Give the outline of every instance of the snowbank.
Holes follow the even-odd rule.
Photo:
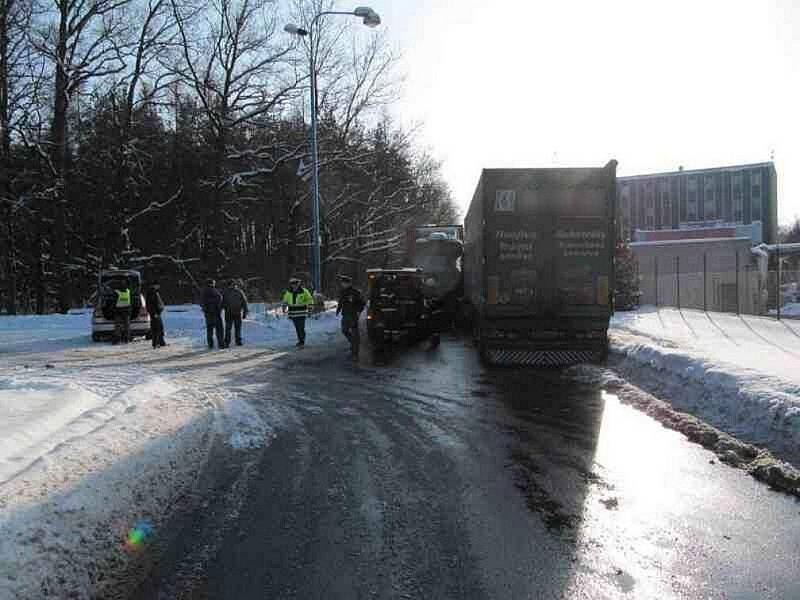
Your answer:
[[[197,306],[168,306],[165,317],[169,347],[153,351],[147,341],[118,346],[90,341],[91,314],[6,317],[0,319],[0,598],[88,598],[142,551],[147,536],[157,535],[160,522],[180,507],[183,498],[193,490],[215,439],[236,452],[249,452],[267,446],[284,416],[268,403],[270,390],[260,381],[238,383],[239,369],[259,365],[295,345],[295,327],[272,306],[255,305],[244,325],[245,348],[211,352],[205,349],[205,319]],[[339,320],[328,311],[308,320],[308,345],[327,342],[338,330]]]
[[[611,348],[616,358],[613,365],[639,386],[670,402],[677,408],[698,416],[737,438],[766,447],[795,464],[800,464],[800,365],[800,328],[763,318],[667,309],[656,310],[644,309],[638,312],[618,314],[612,321]]]
[[[787,303],[781,307],[781,316],[789,318],[796,318],[800,319],[800,303]],[[769,311],[770,315],[777,316],[777,311],[773,309]]]
[[[55,351],[80,346],[88,342],[91,332],[91,313],[60,315],[62,314],[46,315],[5,316],[0,317],[0,354],[5,359],[7,353],[14,353],[41,350]]]
[[[85,346],[89,343],[91,332],[91,309],[82,309],[66,315],[56,314],[44,315],[0,316],[0,354],[6,359],[8,355],[26,352],[52,352]],[[279,304],[252,303],[250,307],[250,316],[243,324],[243,338],[254,343],[274,345],[290,341],[294,335],[293,324],[283,315]],[[198,305],[186,304],[182,305],[168,305],[163,313],[167,337],[174,340],[179,339],[196,347],[205,346],[205,329],[203,313]],[[332,319],[337,318],[330,311],[337,303],[329,301],[325,303],[327,311],[308,318],[307,330],[310,342],[315,331],[322,332],[330,330]]]
[[[251,308],[249,317],[243,323],[242,335],[246,344],[266,345],[272,347],[284,346],[296,342],[296,334],[292,322],[284,315],[278,305],[254,304]],[[206,335],[204,315],[197,305],[169,306],[163,316],[167,339],[177,339],[196,348],[204,347],[206,343]],[[307,319],[306,332],[309,345],[313,345],[316,337],[337,330],[338,317],[330,310],[336,303],[327,303],[327,311],[313,316]]]
[[[155,523],[185,491],[191,489],[207,455],[215,416],[190,393],[155,377],[132,386],[128,394],[97,394],[70,382],[30,385],[18,381],[4,391],[26,390],[21,399],[35,398],[37,410],[23,411],[24,433],[46,423],[50,434],[30,438],[31,443],[5,456],[6,473],[14,473],[0,487],[0,598],[91,598],[97,583],[108,577],[131,556],[127,537],[137,523]],[[71,419],[63,413],[42,411],[47,402],[67,404],[70,412],[84,411]],[[21,438],[20,430],[11,433]]]

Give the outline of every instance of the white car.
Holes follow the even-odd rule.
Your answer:
[[[92,318],[92,340],[96,342],[105,339],[113,339],[115,330],[115,323],[112,312],[103,306],[103,297],[101,290],[108,288],[115,290],[127,287],[131,290],[132,298],[138,297],[139,301],[135,302],[131,310],[137,310],[130,320],[130,330],[131,338],[138,336],[149,338],[151,334],[150,316],[147,311],[145,298],[142,292],[141,274],[136,270],[101,270]]]

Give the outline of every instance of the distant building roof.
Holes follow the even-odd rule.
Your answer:
[[[711,238],[689,239],[666,240],[631,242],[628,246],[632,247],[663,246],[673,245],[696,244],[727,242],[751,242],[751,239],[747,237],[726,237],[721,238]]]
[[[660,242],[672,240],[677,241],[704,239],[749,238],[754,244],[759,244],[763,241],[762,234],[762,224],[757,221],[747,225],[721,222],[712,223],[683,224],[677,229],[659,229],[649,230],[635,229],[634,234],[634,242]]]
[[[655,241],[680,240],[717,238],[729,238],[736,237],[737,229],[735,225],[733,226],[705,227],[690,229],[641,230],[636,230],[636,241]]]
[[[679,170],[667,172],[663,172],[626,176],[620,176],[616,178],[618,182],[630,181],[640,179],[649,179],[655,177],[665,177],[712,172],[727,171],[737,171],[745,169],[760,168],[766,167],[770,168],[774,168],[774,162],[765,162],[761,163],[756,163],[739,165],[716,167],[688,170]]]

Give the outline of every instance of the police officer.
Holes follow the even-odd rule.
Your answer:
[[[289,281],[289,289],[283,294],[284,312],[288,312],[288,316],[292,321],[294,325],[298,339],[297,346],[304,347],[306,335],[305,328],[305,324],[310,308],[313,304],[313,297],[309,290],[301,286],[300,280],[292,277]]]
[[[351,277],[344,275],[339,275],[340,291],[336,313],[342,315],[341,324],[341,330],[350,343],[350,350],[352,358],[357,359],[359,355],[360,336],[359,329],[359,316],[366,304],[362,292],[353,286]]]
[[[121,289],[116,289],[116,298],[114,314],[115,320],[115,343],[129,343],[130,339],[131,301],[131,291],[128,285],[124,284]]]

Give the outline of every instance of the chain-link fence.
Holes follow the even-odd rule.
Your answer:
[[[771,268],[765,269],[759,267],[758,261],[743,253],[731,253],[728,257],[701,251],[674,256],[638,256],[641,303],[645,304],[719,312],[770,316],[776,318],[800,318],[800,268],[795,264],[778,269],[775,258],[769,261]]]

